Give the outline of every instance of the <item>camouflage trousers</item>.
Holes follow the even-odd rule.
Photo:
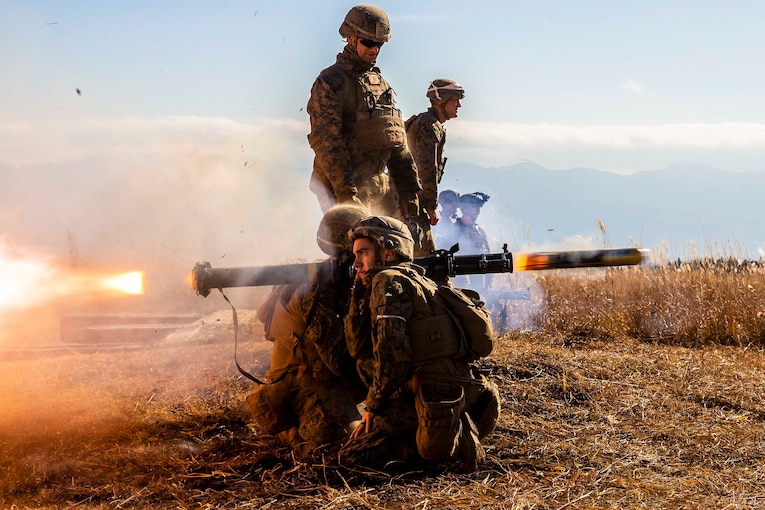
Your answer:
[[[339,450],[340,465],[365,467],[380,470],[398,469],[402,467],[414,469],[430,465],[449,464],[464,472],[474,471],[485,459],[485,453],[480,440],[493,431],[500,411],[498,388],[494,383],[483,378],[459,382],[443,378],[416,382],[417,394],[408,393],[390,401],[383,411],[374,416],[371,432],[350,440]]]
[[[403,219],[399,202],[399,195],[388,174],[384,169],[384,164],[379,168],[371,168],[357,176],[357,190],[356,197],[361,204],[369,210],[371,214],[388,216]],[[309,186],[311,190],[317,197],[321,209],[324,214],[339,202],[333,191],[329,180],[314,168]]]
[[[247,397],[247,402],[257,429],[264,434],[279,435],[285,445],[294,449],[299,456],[315,453],[319,450],[334,453],[348,436],[350,424],[360,418],[355,401],[346,382],[338,378],[319,382],[311,377],[300,378],[293,374],[288,374],[285,378],[274,384],[258,386]]]
[[[374,416],[370,432],[349,440],[341,448],[338,455],[339,464],[346,467],[359,467],[377,470],[394,471],[401,469],[407,469],[422,464],[422,459],[417,450],[415,435],[418,426],[413,397],[409,395],[404,395],[389,401],[383,412]]]

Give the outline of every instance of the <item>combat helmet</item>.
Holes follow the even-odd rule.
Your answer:
[[[426,93],[426,97],[433,101],[446,101],[452,98],[464,99],[465,95],[465,90],[459,83],[452,79],[448,78],[440,78],[432,81],[430,84]]]
[[[491,197],[485,193],[481,192],[472,192],[474,193],[464,194],[460,195],[459,199],[461,205],[476,205],[480,207],[484,205],[487,200]]]
[[[449,189],[441,191],[438,195],[438,203],[459,203],[460,194],[456,191]]]
[[[324,214],[317,231],[317,243],[321,250],[329,256],[338,257],[344,252],[352,254],[352,243],[348,237],[348,231],[362,219],[368,217],[369,213],[364,207],[358,205],[340,204],[334,206]]]
[[[362,4],[351,7],[339,29],[339,33],[344,39],[354,35],[366,39],[370,39],[374,41],[383,43],[389,41],[391,36],[390,24],[386,13],[378,7],[370,5]]]
[[[401,221],[392,217],[382,216],[372,216],[363,219],[357,223],[349,233],[349,237],[352,242],[359,238],[368,238],[374,240],[383,248],[397,253],[406,260],[412,261],[414,257],[414,241],[411,233],[408,227]]]

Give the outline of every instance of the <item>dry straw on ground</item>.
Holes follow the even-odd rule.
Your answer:
[[[338,468],[330,459],[298,460],[272,438],[257,435],[250,427],[241,403],[251,383],[238,376],[233,364],[230,328],[204,341],[168,342],[141,350],[82,354],[77,352],[3,360],[0,393],[5,415],[0,420],[0,504],[5,508],[321,508],[326,509],[393,508],[599,509],[618,508],[762,508],[765,504],[765,357],[762,351],[765,327],[765,275],[757,268],[698,266],[553,272],[538,276],[546,307],[535,318],[536,330],[507,333],[487,362],[501,389],[503,412],[497,429],[487,441],[488,462],[480,471],[467,475],[444,472],[401,472],[393,476]],[[260,371],[264,344],[250,335],[243,351],[246,364]]]

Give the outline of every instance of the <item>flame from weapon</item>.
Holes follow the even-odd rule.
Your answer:
[[[32,254],[14,247],[7,241],[0,245],[0,297],[0,311],[10,309],[39,305],[51,300],[80,293],[97,293],[144,294],[144,272],[113,273],[97,271],[75,270],[57,265],[52,259]]]
[[[113,277],[107,277],[102,281],[106,286],[123,292],[129,294],[139,295],[144,293],[144,277],[143,272],[138,271],[134,271]]]

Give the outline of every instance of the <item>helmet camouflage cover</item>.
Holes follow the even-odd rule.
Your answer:
[[[365,208],[357,205],[340,204],[333,207],[324,215],[319,225],[317,232],[317,244],[323,252],[330,256],[340,256],[343,252],[352,253],[352,243],[348,236],[348,231],[362,219],[368,217],[369,213]]]
[[[354,241],[359,238],[368,238],[377,242],[381,247],[399,254],[406,260],[412,261],[414,258],[414,242],[410,229],[401,221],[392,217],[382,216],[372,216],[363,219],[357,223],[349,233],[350,240]]]
[[[440,78],[432,81],[426,93],[426,97],[433,101],[446,101],[452,98],[464,99],[465,95],[465,90],[459,83],[452,79],[448,78]]]
[[[339,33],[344,39],[354,35],[366,39],[370,39],[377,42],[386,42],[390,40],[390,24],[386,13],[378,7],[370,5],[363,4],[352,7],[345,18],[339,29]]]

